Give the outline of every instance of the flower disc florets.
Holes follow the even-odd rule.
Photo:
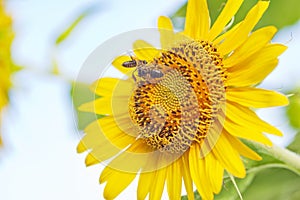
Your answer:
[[[226,76],[222,68],[222,59],[213,45],[204,41],[191,41],[178,44],[168,50],[164,50],[150,62],[139,62],[137,69],[133,74],[135,85],[129,104],[129,111],[132,121],[139,127],[140,131],[139,137],[154,149],[164,152],[178,153],[185,152],[193,142],[201,143],[207,135],[209,129],[225,99],[225,87],[224,83]]]

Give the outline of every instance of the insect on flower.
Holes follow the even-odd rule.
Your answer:
[[[138,77],[146,79],[151,79],[160,78],[164,76],[164,73],[160,70],[156,64],[149,63],[145,60],[140,60],[131,56],[131,59],[133,60],[126,61],[122,63],[122,66],[126,68],[132,68],[136,67],[136,68],[132,74],[132,79],[133,77],[134,81],[138,81],[137,80],[134,74],[136,70],[138,74]]]

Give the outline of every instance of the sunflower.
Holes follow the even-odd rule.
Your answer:
[[[243,178],[246,174],[243,157],[260,161],[260,156],[244,144],[241,139],[250,140],[271,146],[272,142],[263,134],[283,135],[280,131],[258,117],[252,109],[288,105],[288,99],[280,93],[255,87],[278,65],[278,56],[285,51],[286,47],[280,44],[271,44],[270,42],[276,31],[275,27],[269,26],[252,31],[269,5],[269,1],[260,1],[251,9],[243,20],[226,32],[223,31],[240,7],[244,0],[228,0],[225,6],[213,25],[210,25],[210,18],[206,0],[189,0],[188,4],[184,31],[179,33],[174,32],[171,20],[163,16],[158,19],[161,49],[155,48],[146,42],[138,39],[134,44],[134,56],[121,55],[114,60],[112,64],[127,76],[123,79],[104,77],[96,81],[91,88],[98,98],[80,106],[80,110],[105,115],[85,127],[84,135],[77,148],[78,153],[89,150],[86,160],[86,166],[102,163],[107,164],[100,177],[100,183],[105,183],[104,199],[114,199],[138,176],[137,199],[161,199],[165,184],[170,199],[180,199],[183,183],[189,199],[194,199],[194,186],[203,199],[211,199],[221,190],[224,171],[238,178]]]
[[[0,121],[1,119],[1,114],[3,109],[8,103],[8,91],[11,85],[10,80],[10,75],[12,71],[12,63],[10,50],[12,41],[14,36],[12,29],[12,20],[10,16],[8,16],[4,9],[4,2],[1,0],[0,3],[0,49],[1,47],[0,56]],[[0,136],[0,146],[2,143],[1,137]]]

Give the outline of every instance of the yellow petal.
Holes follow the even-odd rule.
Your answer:
[[[260,160],[262,159],[258,154],[248,147],[237,138],[233,136],[232,136],[225,131],[224,134],[225,136],[230,142],[234,149],[235,148],[238,152],[238,153],[250,159],[255,160]]]
[[[112,115],[113,110],[112,112],[111,100],[110,98],[106,98],[100,97],[94,101],[86,103],[83,104],[78,107],[78,110],[84,112],[89,112],[99,114],[108,115]]]
[[[261,61],[262,62],[264,62],[275,59],[276,58],[284,52],[287,48],[287,47],[281,44],[268,44],[262,49],[254,54],[246,60],[244,62],[238,63],[246,67],[247,69],[247,65],[244,65],[252,61],[253,63],[257,64]],[[228,69],[231,71],[234,69],[232,68]],[[241,68],[241,66],[236,66],[239,68]]]
[[[102,171],[100,176],[99,179],[100,184],[101,184],[107,181],[112,175],[112,174],[116,171],[111,168],[107,166],[106,166],[103,171]]]
[[[113,157],[121,151],[123,150],[118,148],[117,148],[108,142],[100,146],[94,147],[94,148],[86,157],[85,162],[86,166],[91,166],[105,161]]]
[[[228,68],[228,79],[227,84],[231,86],[240,86],[238,87],[245,86],[254,85],[260,83],[268,74],[274,70],[278,63],[277,57],[287,49],[284,45],[276,44],[270,44],[240,63],[236,64],[234,67]]]
[[[245,41],[245,43],[235,50],[234,53],[224,60],[223,65],[224,63],[225,67],[230,67],[242,62],[243,61],[264,47],[273,37],[277,30],[274,26],[269,26],[260,29],[251,34],[249,38]],[[265,55],[265,51],[262,55],[263,56]]]
[[[148,162],[149,164],[149,160],[153,162],[156,162],[156,160],[151,159],[151,155],[148,151],[144,153],[145,149],[145,144],[143,140],[136,140],[123,152],[120,154],[109,163],[109,166],[118,170],[123,171],[134,173],[138,173],[142,168],[146,168],[149,169]],[[157,169],[152,167],[152,169],[150,170]]]
[[[224,42],[218,47],[219,51],[224,55],[225,55],[236,49],[238,47],[247,39],[248,35],[260,19],[269,5],[269,2],[265,1],[258,1],[258,3],[251,9],[247,15],[244,20],[236,30],[226,37]]]
[[[246,174],[245,168],[242,161],[241,160],[240,156],[236,150],[232,147],[230,143],[224,135],[225,134],[221,133],[219,139],[212,150],[212,151],[215,156],[227,171],[228,171],[235,176],[241,178],[243,178]]]
[[[212,123],[208,131],[207,136],[204,140],[201,146],[201,151],[200,155],[202,159],[204,157],[211,152],[211,150],[219,139],[220,134],[222,133],[223,127],[223,123],[225,119],[225,115],[223,112],[219,112],[217,116],[218,118],[218,120],[214,120],[216,121]],[[222,105],[223,108],[226,105]]]
[[[210,153],[205,156],[205,164],[206,168],[207,176],[209,179],[213,189],[214,194],[215,193],[219,193],[221,189],[223,181],[223,177],[224,169],[219,162],[212,153]]]
[[[231,29],[227,31],[223,34],[219,36],[214,40],[213,41],[214,44],[218,46],[222,43],[225,39],[226,38],[230,35],[234,33],[239,27],[241,24],[241,22],[238,23],[231,28]]]
[[[124,114],[128,113],[128,101],[129,101],[128,97],[114,97],[104,96],[106,97],[101,97],[91,102],[85,103],[79,106],[78,110],[85,112],[90,112],[103,115],[109,115]]]
[[[164,16],[160,16],[158,20],[158,26],[160,33],[160,40],[162,49],[165,49],[170,47],[175,41],[175,37],[174,35],[172,21],[171,22],[170,18]]]
[[[90,90],[94,93],[100,96],[105,96],[109,95],[110,96],[115,87],[120,80],[121,79],[113,78],[102,78],[96,81],[91,85]]]
[[[272,142],[264,135],[263,135],[261,131],[258,131],[250,127],[237,124],[229,119],[230,118],[227,118],[224,123],[224,127],[227,132],[232,135],[238,137],[254,141],[259,142],[266,145],[271,146],[272,144]]]
[[[161,51],[157,49],[150,44],[145,41],[141,40],[136,40],[133,45],[133,49],[135,54],[139,59],[149,61],[149,60],[153,60],[153,58],[158,56],[160,52]]]
[[[109,168],[109,170],[111,170],[112,171],[109,177],[107,177],[107,182],[104,189],[104,194],[103,194],[105,199],[113,199],[117,197],[134,179],[136,176],[136,174],[134,173],[129,173],[117,171]],[[106,168],[108,168],[107,166]]]
[[[130,135],[123,132],[117,125],[112,117],[105,117],[93,122],[86,127],[84,131],[86,133],[85,135],[81,140],[81,146],[83,145],[90,149],[96,147],[96,146],[100,146],[106,143],[112,144],[120,148],[123,148],[128,145],[134,141],[135,141],[135,137],[130,136]]]
[[[240,104],[232,102],[227,102],[226,107],[226,116],[230,119],[237,124],[242,125],[240,126],[250,127],[257,131],[270,133],[275,135],[282,136],[282,134],[280,130],[262,120],[257,116],[255,112],[254,112],[248,108],[240,105]]]
[[[132,82],[128,80],[123,80],[115,78],[101,78],[93,83],[91,86],[91,91],[98,95],[99,96],[105,96],[124,97],[128,97],[132,94],[133,86],[134,88],[133,82]]]
[[[188,199],[190,200],[194,200],[194,196],[193,183],[190,172],[188,153],[187,151],[182,157],[182,169],[181,167],[184,183],[187,193]]]
[[[153,180],[155,176],[155,172],[149,172],[145,173],[141,173],[139,179],[137,191],[137,199],[140,200],[144,200],[149,192],[150,188],[153,183],[152,180]]]
[[[113,140],[102,139],[102,141],[94,141],[94,145],[92,150],[87,156],[85,160],[86,167],[87,166],[89,166],[100,163],[107,160],[111,158],[125,149],[129,144],[134,142],[133,138],[131,138],[125,135],[121,135]],[[91,147],[87,145],[91,145],[92,141],[90,141],[84,140],[87,141],[85,145],[88,147]],[[134,169],[132,168],[136,166],[130,166],[133,172]]]
[[[182,179],[181,168],[180,170],[181,164],[181,160],[177,160],[175,161],[167,167],[167,186],[169,198],[173,200],[180,200],[181,198]]]
[[[200,159],[200,148],[198,144],[193,144],[190,148],[189,154],[189,158],[190,170],[191,176],[196,186],[198,191],[203,199],[212,200],[213,198],[213,192],[209,181],[205,172],[205,163],[204,159]]]
[[[141,140],[136,140],[135,142],[128,147],[125,151],[121,150],[121,152],[119,149],[119,155],[116,156],[113,160],[109,162],[108,166],[113,169],[123,172],[129,173],[133,173],[135,174],[139,172],[142,168],[143,167],[151,161],[151,162],[155,162],[156,160],[154,161],[150,159],[149,158],[149,154],[141,154],[139,149],[143,148],[146,144]],[[101,182],[106,181],[106,174],[104,173],[100,180]],[[98,148],[102,150],[102,146]],[[105,154],[108,152],[104,152],[101,154]]]
[[[170,20],[171,19],[165,16],[160,16],[158,20],[158,28],[165,29],[173,31],[173,28],[172,21]]]
[[[129,56],[125,55],[122,55],[117,57],[113,60],[112,64],[114,67],[120,71],[125,74],[129,74],[133,72],[134,68],[127,68],[121,65],[124,63],[124,62],[132,60],[133,59]]]
[[[256,108],[260,108],[278,106],[283,106],[288,104],[288,98],[284,95],[274,91],[267,90],[256,88],[229,88],[226,94],[226,98],[230,101],[237,102],[242,105],[248,107]]]
[[[149,200],[156,200],[161,199],[162,194],[163,192],[166,176],[166,167],[160,169],[155,172],[155,178],[152,183],[151,185],[151,189],[150,193]]]
[[[278,64],[278,59],[274,59],[269,61],[264,62],[260,62],[254,63],[251,66],[250,63],[244,66],[244,68],[239,69],[241,70],[236,70],[232,72],[227,73],[228,79],[227,84],[230,86],[235,86],[242,87],[255,85],[259,83],[265,79],[275,68]]]
[[[134,133],[129,131],[135,130],[132,128],[132,124],[130,124],[131,120],[130,118],[126,119],[125,119],[122,121],[117,121],[116,118],[107,116],[108,117],[104,117],[98,120],[100,129],[106,137],[113,142],[114,138],[116,137],[120,137],[120,135],[124,136],[128,136],[129,138],[126,140],[131,141],[132,141],[136,139],[137,135],[133,134]],[[89,131],[86,127],[85,131],[88,135]]]
[[[77,150],[76,148],[77,152],[77,153],[81,153],[87,150],[89,148],[83,143],[85,142],[80,141],[78,145],[77,146]]]
[[[185,24],[184,33],[185,34],[190,37],[196,39],[207,39],[208,32],[210,25],[210,21],[209,12],[207,4],[207,0],[189,0],[187,5],[186,18]]]
[[[85,133],[86,133],[81,140],[77,148],[78,153],[79,152],[82,152],[88,149],[91,149],[97,146],[103,142],[103,141],[107,141],[107,139],[103,133],[102,132],[100,128],[98,120],[96,120],[88,125],[85,129]]]
[[[208,40],[211,41],[213,41],[223,30],[226,25],[232,18],[238,10],[243,2],[243,0],[228,0],[224,8],[213,25],[210,31],[209,32]]]

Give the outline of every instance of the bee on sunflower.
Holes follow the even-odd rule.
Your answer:
[[[287,49],[284,45],[270,43],[276,31],[275,27],[269,26],[253,31],[252,30],[268,7],[269,1],[259,1],[248,13],[245,19],[227,31],[223,31],[243,2],[243,0],[228,0],[225,6],[214,24],[210,25],[210,17],[206,0],[189,0],[184,30],[179,33],[174,32],[171,20],[163,16],[158,19],[158,25],[162,49],[156,49],[145,41],[139,40],[134,43],[134,56],[119,56],[111,63],[127,76],[123,79],[106,77],[98,79],[92,86],[92,91],[100,97],[91,102],[81,105],[80,110],[100,114],[105,116],[89,124],[84,130],[85,134],[77,148],[78,152],[90,151],[85,160],[87,166],[99,163],[107,164],[100,177],[100,183],[105,183],[104,199],[115,199],[138,175],[137,199],[161,199],[165,184],[170,199],[180,199],[184,183],[188,198],[194,200],[194,185],[203,199],[213,199],[221,190],[224,171],[236,177],[242,178],[247,175],[242,159],[244,157],[254,160],[261,160],[260,156],[244,144],[240,139],[250,140],[271,146],[272,142],[263,133],[269,133],[279,136],[283,134],[276,128],[259,118],[252,109],[288,105],[287,97],[277,92],[255,87],[278,65],[278,56]]]

